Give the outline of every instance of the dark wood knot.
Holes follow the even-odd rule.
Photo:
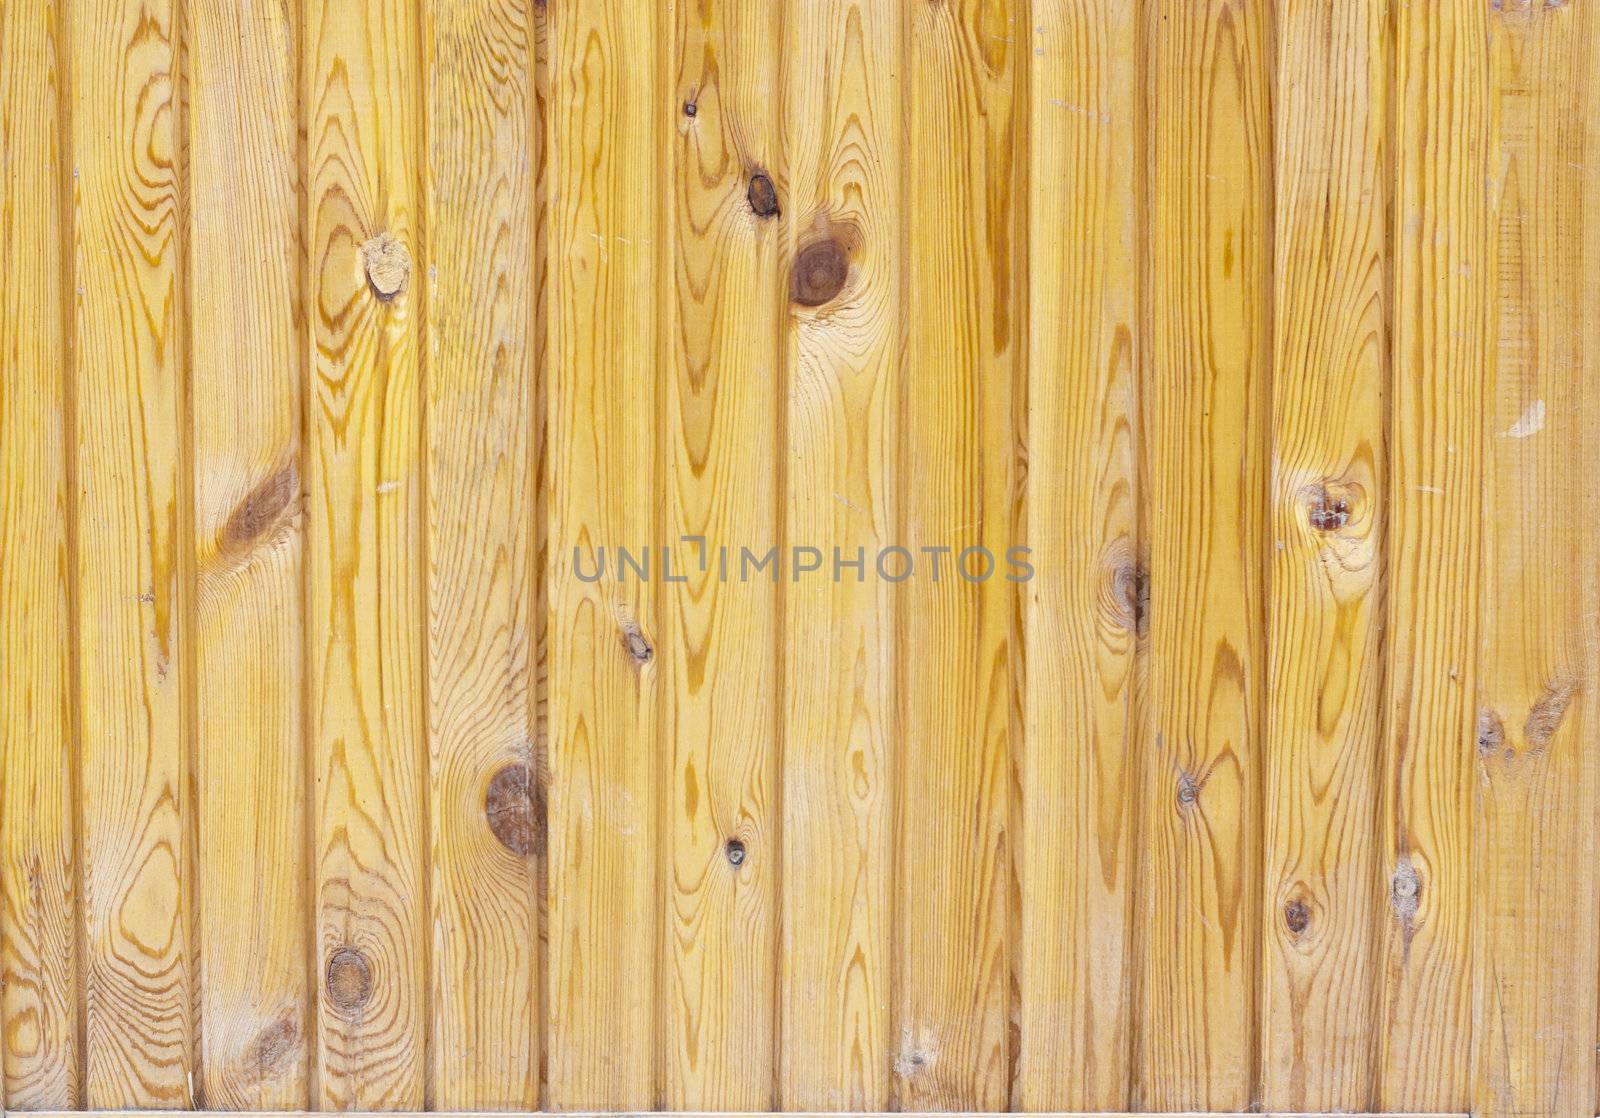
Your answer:
[[[810,307],[821,306],[836,298],[843,288],[848,278],[849,263],[846,249],[837,239],[825,238],[811,243],[802,248],[798,254],[792,270],[792,300],[800,305]]]
[[[364,955],[356,948],[346,945],[335,949],[329,957],[326,969],[326,983],[331,1003],[341,1014],[352,1016],[359,1012],[369,1000],[372,990],[371,969]]]

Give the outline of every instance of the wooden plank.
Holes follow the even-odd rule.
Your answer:
[[[1028,88],[1028,282],[1026,542],[1039,569],[1024,589],[1026,687],[1021,758],[1021,832],[1014,836],[1021,923],[1016,961],[1019,1041],[1014,1105],[1029,1112],[1063,1106],[1115,1110],[1130,1098],[1132,940],[1130,922],[1136,788],[1133,688],[1144,573],[1139,556],[1135,484],[1136,378],[1140,354],[1138,289],[1142,233],[1140,22],[1137,6],[1114,0],[1084,4],[1050,0],[1033,7],[1027,41],[1033,47]]]
[[[666,532],[673,556],[659,577],[684,580],[663,587],[664,725],[670,741],[670,870],[665,881],[668,986],[664,1013],[665,1103],[674,1108],[755,1109],[771,1104],[776,1041],[777,887],[780,849],[777,792],[777,601],[780,591],[767,579],[741,583],[724,557],[743,546],[763,554],[777,543],[778,428],[780,319],[784,306],[782,117],[775,113],[780,5],[748,5],[735,0],[704,0],[677,7],[674,34],[677,91],[697,106],[694,117],[680,115],[665,166],[673,186],[671,224],[676,302],[666,390]]]
[[[1278,31],[1274,381],[1272,389],[1271,578],[1264,836],[1266,887],[1262,917],[1262,1100],[1267,1107],[1355,1111],[1369,1108],[1378,980],[1378,815],[1382,696],[1381,595],[1387,374],[1388,238],[1389,13],[1387,0],[1332,5],[1316,0],[1294,0],[1281,8]]]
[[[1588,6],[1544,2],[1504,5],[1493,17],[1491,75],[1497,139],[1492,149],[1497,335],[1483,412],[1485,468],[1483,598],[1476,740],[1479,774],[1474,825],[1475,1000],[1472,1111],[1487,1115],[1589,1115],[1595,1110],[1599,942],[1595,929],[1597,853],[1594,805],[1600,790],[1600,761],[1593,747],[1600,675],[1600,601],[1593,513],[1600,490],[1600,460],[1594,448],[1600,398],[1594,385],[1600,321],[1582,294],[1600,257],[1600,199],[1589,164],[1597,155],[1597,99],[1592,88],[1600,27]]]
[[[204,1032],[200,1084],[205,1104],[233,1108],[299,1107],[309,1104],[303,709],[301,401],[299,202],[295,20],[276,0],[196,0],[188,14],[192,299],[189,333],[195,482],[196,667],[199,954],[205,968],[199,1003]]]
[[[427,761],[424,723],[423,462],[421,448],[421,246],[419,224],[419,31],[414,7],[377,1],[309,0],[305,10],[302,87],[306,117],[311,391],[306,448],[309,673],[318,1012],[314,1076],[316,1105],[330,1109],[392,1109],[424,1105],[424,1041],[428,1027]]]
[[[1014,526],[1013,412],[1020,319],[1011,291],[1016,225],[1012,181],[1017,124],[1012,110],[1017,7],[1004,1],[908,6],[904,70],[900,82],[905,122],[906,343],[900,440],[901,542],[926,567],[902,586],[898,676],[901,748],[897,755],[899,871],[895,916],[897,1025],[894,1099],[903,1109],[1006,1108],[1010,1090],[1009,915],[1012,880],[1007,842],[1016,586],[1006,579],[1005,555]]]
[[[1488,236],[1487,6],[1471,0],[1396,7],[1392,367],[1389,502],[1387,528],[1385,772],[1382,875],[1389,908],[1383,923],[1385,972],[1377,1106],[1436,1110],[1468,1105],[1471,979],[1469,842],[1479,581],[1482,424],[1489,310],[1487,286],[1492,261]]]
[[[869,0],[793,0],[786,14],[784,47],[789,196],[784,202],[791,307],[785,330],[783,541],[851,557],[859,547],[874,558],[894,544],[898,513],[895,460],[903,281],[898,84],[903,42],[900,12]],[[883,1108],[890,1102],[892,846],[895,586],[873,569],[864,581],[816,577],[785,583],[783,620],[782,893],[781,1019],[777,1104],[784,1109]],[[847,286],[826,299],[835,252],[836,244],[848,258]],[[817,282],[798,283],[806,260],[822,265]]]
[[[1198,1118],[1197,1112],[1112,1112],[1040,1111],[1040,1118]],[[512,1118],[520,1112],[446,1111],[386,1111],[386,1118],[418,1118],[422,1115],[436,1115],[440,1118]],[[169,1111],[121,1111],[108,1113],[116,1118],[137,1116],[141,1118],[219,1118],[231,1112],[211,1111],[191,1112]],[[1206,1112],[1205,1118],[1316,1118],[1309,1113],[1244,1111],[1240,1112]],[[885,1111],[813,1111],[814,1118],[888,1118],[903,1112]],[[773,1112],[692,1112],[679,1112],[683,1118],[760,1118]],[[1371,1115],[1370,1118],[1468,1118],[1464,1113],[1429,1114],[1393,1113]],[[568,1118],[604,1118],[615,1113],[605,1111],[564,1112]],[[986,1118],[987,1112],[950,1111],[947,1118]],[[71,1111],[41,1111],[33,1118],[69,1118]],[[261,1118],[300,1118],[299,1112],[261,1112]]]
[[[75,824],[73,589],[71,445],[69,340],[71,315],[70,137],[65,32],[59,7],[7,0],[0,8],[0,258],[0,462],[0,802],[0,1061],[4,1068],[3,1105],[16,1109],[78,1106],[81,1079],[79,956],[77,950],[78,870]]]
[[[538,861],[544,856],[542,788],[534,740],[534,540],[532,458],[534,375],[533,151],[540,139],[532,111],[532,22],[527,8],[480,0],[434,0],[425,6],[423,73],[427,76],[427,219],[430,253],[427,305],[428,726],[430,749],[432,972],[431,1079],[435,1106],[531,1108],[538,1106],[541,1034]]]
[[[1271,360],[1271,12],[1263,0],[1160,0],[1149,9],[1152,168],[1149,368],[1145,415],[1149,541],[1151,762],[1146,781],[1142,1005],[1141,1104],[1163,1109],[1241,1109],[1253,1102],[1258,945],[1260,741],[1263,732],[1265,519],[1267,407]]]
[[[77,554],[81,701],[86,1030],[85,1104],[91,1108],[191,1106],[194,1049],[185,836],[188,795],[181,725],[180,517],[184,347],[179,316],[181,235],[175,3],[138,0],[96,0],[73,7],[70,27],[72,119],[97,123],[74,131],[76,341],[74,353],[78,502]]]
[[[665,400],[657,372],[664,350],[659,282],[670,256],[661,246],[668,216],[657,176],[666,154],[666,115],[678,101],[665,78],[662,11],[623,0],[598,0],[551,10],[549,383],[550,474],[549,669],[548,1106],[646,1109],[661,1101],[659,1006],[664,993],[661,888],[669,861],[663,854],[660,741],[659,582],[618,573],[616,548],[636,556],[661,542],[658,419]],[[577,575],[593,576],[603,553],[611,566],[593,583]]]

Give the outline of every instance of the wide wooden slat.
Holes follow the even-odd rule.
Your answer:
[[[549,673],[548,1102],[554,1109],[650,1107],[662,1089],[659,1000],[668,988],[661,966],[662,900],[667,866],[659,794],[666,773],[658,730],[662,689],[660,583],[617,570],[618,547],[636,557],[661,542],[658,418],[666,401],[659,371],[664,350],[661,299],[671,255],[661,247],[667,216],[656,174],[667,152],[666,125],[681,102],[663,74],[670,30],[661,7],[624,0],[596,0],[551,9],[549,284],[549,440],[550,470]],[[603,554],[608,566],[602,578],[592,578]]]
[[[1487,8],[1473,0],[1396,7],[1392,273],[1393,291],[1386,580],[1383,863],[1385,983],[1379,1031],[1378,1106],[1447,1110],[1468,1104],[1471,987],[1470,844],[1478,603],[1482,441],[1491,264],[1488,216]]]
[[[1033,8],[1028,107],[1027,446],[1026,539],[1036,571],[1024,589],[1026,686],[1021,761],[1021,832],[1015,836],[1021,927],[1016,961],[1019,1045],[1014,1104],[1029,1112],[1063,1106],[1118,1109],[1129,1101],[1132,1016],[1131,872],[1136,853],[1136,710],[1131,703],[1146,576],[1138,552],[1135,481],[1136,379],[1140,353],[1138,288],[1142,244],[1140,136],[1141,26],[1136,6],[1113,0],[1088,4],[1050,0]],[[1065,227],[1086,232],[1081,238],[1056,236]]]
[[[772,1102],[776,1031],[777,891],[781,847],[777,797],[777,589],[767,577],[744,583],[734,574],[740,547],[765,555],[777,538],[780,317],[785,306],[782,117],[771,110],[778,92],[779,5],[749,5],[736,0],[704,0],[675,8],[676,96],[696,104],[695,116],[680,115],[667,162],[671,182],[675,344],[665,357],[664,445],[669,563],[656,577],[681,579],[663,587],[664,721],[670,749],[670,868],[665,881],[666,962],[671,979],[664,996],[665,1103],[672,1108],[759,1108]]]
[[[78,900],[74,796],[74,665],[71,646],[73,569],[69,339],[71,263],[68,118],[65,29],[59,8],[19,0],[0,3],[0,290],[0,767],[0,1060],[4,1069],[4,1104],[17,1109],[76,1106],[81,1082],[79,959],[76,946]]]
[[[1265,1105],[1309,1110],[1362,1110],[1369,1106],[1377,990],[1378,851],[1377,832],[1382,694],[1381,596],[1387,375],[1388,1],[1295,0],[1280,9],[1277,68],[1275,333],[1272,425],[1270,653],[1264,819],[1265,889],[1262,919],[1262,1099]]]
[[[421,452],[422,243],[420,237],[419,92],[413,80],[420,60],[415,7],[378,0],[309,0],[304,10],[302,95],[305,100],[310,385],[306,456],[309,674],[317,1001],[314,1103],[341,1110],[417,1107],[424,1104],[428,904],[422,512],[426,477]]]
[[[828,282],[790,283],[785,360],[783,540],[849,558],[862,548],[872,562],[895,541],[898,503],[895,485],[903,272],[898,97],[902,41],[900,12],[871,0],[793,0],[787,13],[784,45],[789,194],[782,201],[789,263],[798,281],[800,262],[848,259],[848,282],[830,295]],[[895,586],[872,571],[860,582],[849,571],[836,581],[830,571],[787,583],[784,595],[781,1030],[777,1100],[782,1109],[884,1108],[891,1098],[891,887],[895,850],[892,828]],[[891,556],[886,569],[896,577],[904,562]],[[831,84],[813,80],[818,72],[835,75]]]
[[[184,351],[181,329],[180,113],[177,99],[176,3],[139,0],[92,0],[71,7],[71,119],[95,124],[74,129],[75,349],[78,617],[81,702],[86,1031],[86,1106],[97,1108],[191,1105],[194,1045],[185,835],[189,798],[182,736],[180,526]]]
[[[1600,418],[1596,360],[1600,353],[1600,318],[1582,294],[1600,257],[1600,194],[1588,165],[1598,154],[1594,81],[1600,25],[1589,6],[1543,2],[1502,6],[1490,29],[1496,142],[1492,150],[1495,257],[1493,375],[1484,398],[1483,605],[1475,740],[1479,774],[1474,825],[1474,996],[1472,1110],[1485,1115],[1591,1115],[1596,1107],[1596,1022],[1600,945],[1596,931],[1597,855],[1595,804],[1600,795],[1600,757],[1595,750],[1600,672],[1600,557],[1593,514],[1600,491],[1600,458],[1594,438]]]
[[[1143,874],[1140,1104],[1165,1109],[1244,1109],[1253,1095],[1259,912],[1260,744],[1263,732],[1266,439],[1271,357],[1271,11],[1262,0],[1161,0],[1148,11],[1151,124],[1149,362],[1143,406],[1146,518],[1149,528],[1150,741],[1143,824],[1148,859]]]
[[[534,537],[532,460],[536,285],[531,187],[538,130],[532,97],[533,27],[527,6],[496,0],[432,0],[425,8],[428,244],[427,369],[428,732],[430,745],[431,1077],[435,1106],[535,1108],[540,1088],[539,862],[544,854],[542,777],[534,739]]]
[[[206,1105],[239,1109],[308,1105],[307,940],[303,716],[301,387],[306,358],[300,348],[299,197],[295,20],[276,0],[206,0],[192,4],[188,15],[192,297],[189,331],[194,469],[196,779],[198,823],[200,1013],[204,1034],[199,1080]]]
[[[1014,238],[1020,234],[1012,190],[1017,128],[1012,106],[1017,52],[1011,38],[1021,4],[971,1],[907,6],[901,91],[906,133],[904,212],[906,346],[899,439],[900,541],[923,569],[902,586],[898,647],[898,876],[895,915],[895,1100],[903,1109],[1005,1108],[1010,1092],[1008,921],[1012,883],[1006,835],[1012,779],[1013,643],[1017,591],[1004,561],[1015,521],[1014,400],[1020,314],[1012,296]]]

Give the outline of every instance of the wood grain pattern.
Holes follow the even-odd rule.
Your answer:
[[[903,1109],[1004,1109],[1010,1092],[1008,924],[1012,876],[1008,846],[1015,592],[1003,562],[1015,519],[1014,422],[1019,316],[1011,291],[1016,207],[1013,202],[1015,35],[1019,4],[977,1],[907,7],[903,109],[909,134],[943,138],[940,143],[908,144],[905,165],[906,346],[900,431],[901,543],[928,569],[902,586],[897,667],[900,745],[897,755],[899,871],[895,903],[897,1027],[894,1098]],[[937,581],[931,572],[941,556],[924,549],[947,549]]]
[[[660,790],[667,777],[659,728],[663,697],[661,585],[616,571],[617,547],[637,556],[664,539],[657,501],[662,490],[659,417],[665,405],[662,290],[671,255],[662,248],[668,217],[656,169],[667,156],[667,123],[683,102],[668,87],[664,44],[672,41],[663,9],[622,0],[601,0],[551,10],[549,285],[549,455],[560,467],[549,472],[549,751],[550,763],[548,1101],[553,1109],[650,1107],[663,1088],[660,999],[664,996],[662,921],[666,866]],[[595,572],[603,549],[613,565],[605,578],[588,583],[575,575]]]
[[[1208,0],[1204,3],[1158,3],[1150,9],[1151,139],[1148,396],[1144,403],[1147,521],[1149,526],[1151,763],[1146,774],[1144,938],[1142,1104],[1162,1109],[1244,1109],[1254,1098],[1261,743],[1263,728],[1266,417],[1271,359],[1270,301],[1272,196],[1269,73],[1271,10],[1257,0]]]
[[[1378,1106],[1442,1110],[1466,1106],[1468,1098],[1471,997],[1470,833],[1476,680],[1475,627],[1479,609],[1484,383],[1488,358],[1490,247],[1488,203],[1487,11],[1480,3],[1397,6],[1391,421],[1387,527],[1383,854],[1385,979],[1380,1034]]]
[[[1589,1115],[1600,1106],[1596,707],[1600,619],[1592,272],[1600,262],[1590,169],[1600,128],[1595,12],[1561,0],[0,0],[0,1072],[7,1108],[641,1112],[1356,1111]]]
[[[1020,752],[1021,832],[1013,836],[1021,904],[1016,974],[1019,1045],[1013,1102],[1027,1112],[1065,1106],[1113,1110],[1127,1107],[1131,1089],[1133,940],[1129,918],[1136,843],[1137,711],[1131,702],[1146,575],[1139,553],[1135,478],[1142,184],[1140,150],[1126,139],[1142,134],[1140,22],[1133,4],[1052,2],[1033,6],[1031,81],[1028,87],[1026,540],[1039,570],[1024,588],[1025,655],[1024,732]],[[1085,237],[1055,237],[1058,228],[1082,229]]]
[[[415,8],[371,0],[355,3],[308,0],[302,54],[306,146],[310,401],[307,428],[307,620],[315,892],[315,980],[319,985],[314,1102],[329,1109],[390,1109],[423,1106],[428,1005],[428,806],[422,522],[426,476],[422,453],[421,318],[426,260],[420,233],[420,94],[412,82],[421,49]]]
[[[1264,827],[1266,889],[1262,914],[1261,1097],[1266,1107],[1359,1111],[1369,1106],[1377,991],[1378,846],[1382,689],[1381,591],[1387,394],[1387,246],[1388,0],[1348,3],[1292,2],[1280,8],[1276,147],[1274,368],[1272,384],[1271,576]]]
[[[81,994],[76,911],[79,900],[75,795],[75,662],[72,654],[73,596],[71,367],[68,362],[71,317],[70,136],[66,29],[58,8],[9,0],[0,7],[0,336],[0,767],[0,1062],[4,1069],[4,1104],[16,1109],[78,1106],[82,1063],[79,1031]]]
[[[697,106],[693,118],[680,114],[670,153],[674,300],[669,313],[675,345],[666,356],[663,453],[667,481],[665,530],[675,583],[663,586],[664,759],[670,742],[670,866],[667,876],[664,1004],[665,1102],[670,1108],[750,1109],[771,1104],[776,1043],[777,884],[780,862],[777,786],[777,602],[780,591],[767,578],[746,582],[725,576],[725,549],[766,553],[777,541],[780,320],[785,302],[782,120],[771,111],[778,84],[779,7],[723,0],[678,5],[674,32],[677,89]]]
[[[1579,294],[1600,247],[1595,225],[1600,195],[1587,165],[1596,155],[1594,69],[1600,24],[1588,8],[1545,3],[1503,5],[1492,24],[1494,305],[1493,374],[1484,399],[1483,599],[1475,741],[1478,769],[1474,839],[1474,997],[1472,1110],[1487,1115],[1587,1115],[1596,1108],[1596,1012],[1600,951],[1593,918],[1597,899],[1595,818],[1600,762],[1594,747],[1600,650],[1594,628],[1600,601],[1593,519],[1600,468],[1592,436],[1600,417],[1594,374],[1600,319]]]
[[[71,23],[72,119],[95,124],[74,130],[75,344],[78,630],[81,719],[86,1028],[85,1105],[95,1108],[192,1105],[193,1025],[185,833],[189,810],[181,688],[180,517],[184,358],[181,328],[180,110],[177,100],[176,4],[138,0],[94,0],[73,6]]]
[[[295,18],[276,0],[208,2],[188,8],[191,310],[189,326],[194,475],[196,782],[199,959],[204,960],[198,1010],[204,1041],[197,1077],[206,1105],[249,1109],[308,1106],[307,944],[302,599],[302,379],[299,216]],[[241,922],[241,905],[260,918]]]
[[[849,279],[837,297],[818,308],[794,304],[783,327],[785,351],[783,540],[852,557],[858,548],[875,557],[897,542],[896,450],[903,319],[901,124],[896,78],[903,59],[902,20],[893,8],[865,0],[796,0],[789,9],[784,44],[789,196],[784,214],[789,259],[825,239],[849,245]],[[895,848],[892,827],[896,588],[877,577],[861,583],[848,576],[788,583],[784,592],[783,739],[781,1034],[777,1097],[783,1109],[882,1108],[889,1104],[891,1076],[891,888]]]
[[[538,862],[544,857],[542,776],[534,744],[533,599],[535,550],[531,466],[534,378],[532,161],[539,130],[532,116],[532,25],[525,6],[498,0],[435,0],[425,7],[428,271],[426,380],[428,611],[428,704],[432,1019],[430,1037],[432,1105],[472,1108],[534,1108],[539,1104],[541,1035]]]

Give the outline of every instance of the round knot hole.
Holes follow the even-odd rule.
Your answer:
[[[848,278],[849,266],[848,255],[843,244],[831,237],[812,242],[801,249],[794,263],[792,273],[792,299],[798,304],[809,307],[821,306],[835,299],[843,289]]]
[[[747,851],[744,843],[736,838],[730,838],[725,845],[725,855],[729,863],[738,868],[746,861]]]
[[[762,218],[771,218],[780,215],[780,208],[776,189],[770,177],[764,172],[759,171],[751,176],[747,191],[747,199],[753,213]]]

